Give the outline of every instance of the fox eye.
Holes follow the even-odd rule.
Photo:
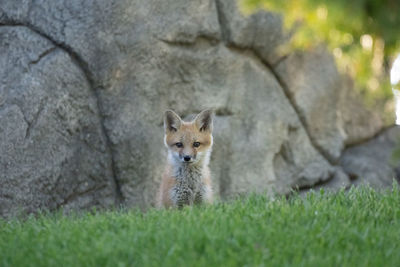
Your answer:
[[[179,148],[183,147],[183,143],[179,142],[175,144],[175,145]]]
[[[193,145],[195,147],[199,147],[200,146],[200,142],[194,142]]]

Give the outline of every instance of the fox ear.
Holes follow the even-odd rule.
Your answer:
[[[182,120],[181,119],[176,113],[171,110],[167,110],[164,115],[164,126],[165,132],[177,131],[180,128]]]
[[[200,131],[206,131],[211,132],[213,127],[213,123],[214,111],[211,109],[207,109],[198,114],[195,119],[195,123],[197,127]]]

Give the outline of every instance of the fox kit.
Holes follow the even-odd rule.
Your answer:
[[[208,166],[213,142],[212,131],[212,126],[213,114],[212,110],[205,110],[198,114],[194,120],[190,122],[185,122],[173,111],[167,110],[164,116],[164,127],[165,133],[164,142],[168,150],[167,165],[163,175],[158,198],[158,205],[161,207],[180,207],[200,203],[212,203],[212,192],[209,167]]]

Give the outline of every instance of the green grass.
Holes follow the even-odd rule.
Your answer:
[[[283,198],[272,201],[263,196],[252,196],[227,203],[176,210],[151,210],[145,213],[138,211],[99,212],[65,216],[58,214],[48,214],[21,220],[0,221],[0,266],[7,266],[400,266],[400,190],[395,186],[393,190],[379,193],[367,188],[356,189],[331,195],[322,193],[311,194],[304,198],[295,196],[287,200]]]

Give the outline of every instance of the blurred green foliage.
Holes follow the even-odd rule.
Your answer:
[[[329,0],[240,0],[241,9],[246,13],[254,12],[259,9],[266,9],[284,14],[285,26],[289,29],[296,29],[290,45],[292,48],[303,49],[309,49],[321,42],[325,43],[335,57],[340,71],[350,74],[354,79],[357,89],[362,93],[370,104],[381,104],[392,97],[389,75],[390,71],[390,66],[395,58],[396,54],[400,52],[400,0]]]

